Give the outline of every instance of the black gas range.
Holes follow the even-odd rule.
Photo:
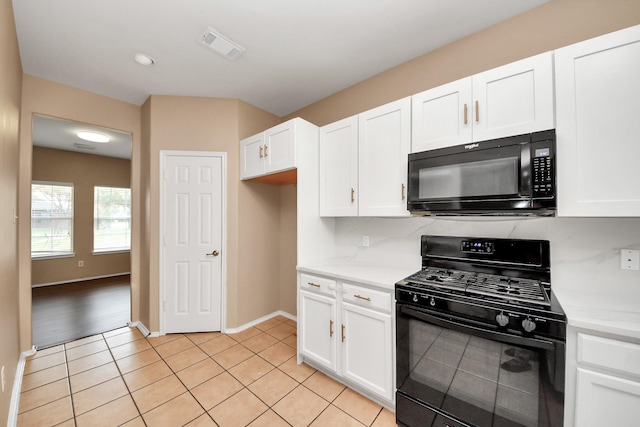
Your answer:
[[[548,241],[534,240],[436,236],[421,236],[422,269],[396,284],[397,344],[397,420],[399,425],[526,426],[562,425],[566,328],[566,316],[551,289],[550,274],[550,250]]]

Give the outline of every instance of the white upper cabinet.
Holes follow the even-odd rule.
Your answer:
[[[553,52],[548,52],[490,70],[473,76],[473,140],[478,141],[550,129],[554,128],[553,59]]]
[[[409,97],[372,109],[358,115],[358,139],[359,147],[358,154],[359,184],[359,216],[409,216],[406,204],[407,170],[408,156],[410,148],[411,101]]]
[[[247,179],[259,176],[264,175],[265,171],[264,150],[265,146],[264,141],[264,133],[258,134],[240,141],[241,156],[241,179]]]
[[[325,126],[320,129],[320,216],[409,216],[406,206],[407,158],[410,146],[410,99],[408,97]]]
[[[478,141],[521,134],[554,128],[553,53],[548,52],[509,64],[417,94],[412,97],[412,152],[417,152]]]
[[[358,201],[356,197],[358,193],[358,116],[353,116],[320,128],[320,145],[319,149],[320,165],[320,180],[319,184],[320,198],[320,216],[358,216]]]
[[[265,162],[265,173],[272,173],[289,169],[295,168],[297,164],[296,159],[296,118],[269,129],[264,132],[264,136],[265,150],[264,154]]]
[[[297,145],[299,139],[309,137],[314,134],[317,139],[317,127],[299,118],[294,118],[258,134],[240,141],[241,180],[245,180],[297,168]]]
[[[556,83],[558,183],[558,216],[598,216],[603,217],[640,216],[640,25],[568,46],[556,51]]]
[[[472,140],[471,102],[472,96],[471,78],[464,78],[420,93],[412,97],[412,141],[411,152],[418,152],[462,144]]]

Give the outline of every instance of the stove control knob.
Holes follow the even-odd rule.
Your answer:
[[[499,326],[506,326],[509,322],[509,317],[502,312],[500,314],[496,315],[496,320]]]
[[[415,302],[418,302],[418,295],[416,294],[414,294],[412,299],[414,303]]]
[[[532,332],[536,327],[536,323],[529,318],[527,318],[522,321],[522,326],[525,332]]]

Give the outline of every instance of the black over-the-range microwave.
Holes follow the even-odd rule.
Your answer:
[[[538,132],[413,153],[408,156],[408,210],[415,215],[525,215],[554,216],[557,204],[556,181],[556,146],[555,129]]]

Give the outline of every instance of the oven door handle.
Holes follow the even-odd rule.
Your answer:
[[[545,350],[555,350],[555,343],[551,341],[534,338],[526,338],[505,333],[498,331],[491,331],[481,328],[465,324],[454,320],[456,316],[447,315],[451,320],[442,318],[423,311],[408,307],[400,304],[400,312],[408,315],[439,326],[457,331],[492,340],[496,340],[504,343],[529,347]]]

